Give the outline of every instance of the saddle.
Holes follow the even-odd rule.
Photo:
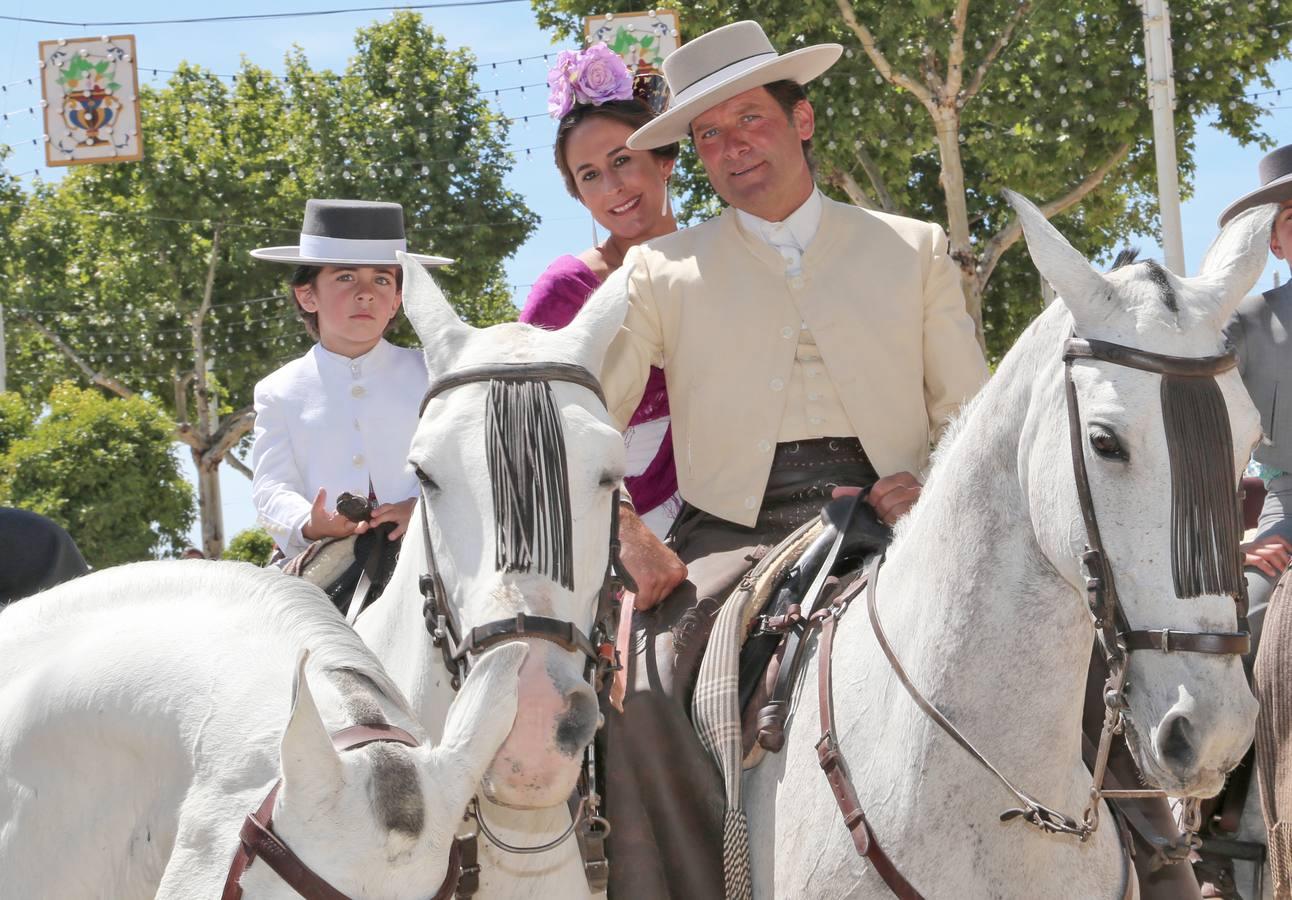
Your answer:
[[[745,769],[758,764],[765,751],[777,752],[782,748],[790,693],[802,660],[803,620],[861,574],[865,560],[887,548],[893,534],[862,501],[843,496],[824,506],[806,541],[798,531],[768,553],[769,568],[781,572],[754,619],[752,629],[741,650],[739,665],[739,702],[742,712],[742,747]]]

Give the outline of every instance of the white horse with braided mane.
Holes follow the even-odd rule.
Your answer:
[[[1012,197],[1036,266],[1060,296],[1023,335],[941,445],[920,502],[901,524],[878,579],[877,614],[912,682],[1000,771],[1046,806],[1080,818],[1092,781],[1081,755],[1081,708],[1093,634],[1080,558],[1088,539],[1075,485],[1065,394],[1064,343],[1072,334],[1175,357],[1207,357],[1223,352],[1221,328],[1262,271],[1272,218],[1268,208],[1237,217],[1220,235],[1195,278],[1180,278],[1148,262],[1100,275],[1025,199]],[[884,658],[861,598],[839,622],[833,660],[835,735],[876,839],[903,874],[924,897],[1122,897],[1123,858],[1110,815],[1086,842],[999,819],[1015,799],[917,707]],[[1173,579],[1173,496],[1160,375],[1102,361],[1077,359],[1071,372],[1080,411],[1078,436],[1098,522],[1130,628],[1235,632],[1235,596],[1210,592],[1180,600]],[[889,889],[854,846],[818,764],[817,658],[805,664],[784,749],[743,776],[756,895],[766,897],[885,897]],[[1146,781],[1180,797],[1213,795],[1252,739],[1256,709],[1238,656],[1146,650],[1129,654],[1125,731]],[[1216,376],[1233,439],[1215,464],[1222,494],[1233,488],[1259,434],[1259,420],[1235,369]],[[1237,555],[1236,546],[1217,548],[1218,559]],[[1190,451],[1216,436],[1198,435]]]
[[[468,801],[515,720],[518,675],[526,649],[501,646],[480,659],[443,725],[439,747],[431,747],[396,686],[319,589],[301,580],[239,563],[160,562],[135,564],[99,572],[11,605],[0,614],[0,895],[9,898],[213,898],[221,896],[243,823],[281,777],[271,828],[304,865],[345,896],[375,900],[426,900],[445,881],[454,833]],[[381,740],[360,749],[336,751],[328,734],[354,724],[401,726],[420,746]],[[241,878],[242,896],[254,900],[299,896],[264,860],[255,860]]]
[[[514,621],[519,613],[567,622],[584,635],[592,634],[608,563],[613,497],[624,471],[623,441],[593,388],[562,379],[529,381],[529,399],[506,398],[500,379],[486,377],[443,389],[426,404],[408,456],[422,480],[422,495],[404,540],[397,566],[381,597],[358,617],[356,628],[410,699],[419,721],[433,736],[440,732],[454,697],[453,672],[428,632],[419,580],[434,570],[442,582],[450,623],[463,639],[476,627]],[[567,804],[600,718],[584,655],[550,640],[521,636],[531,646],[520,676],[519,711],[514,728],[482,781],[480,811],[494,837],[517,847],[539,847],[558,839],[572,823]],[[423,345],[432,382],[489,366],[575,366],[595,376],[626,311],[625,272],[617,273],[567,327],[553,332],[514,322],[477,330],[463,323],[421,265],[404,263],[404,308]],[[506,853],[485,835],[480,836],[481,896],[572,897],[589,894],[577,845],[571,838],[542,853]]]

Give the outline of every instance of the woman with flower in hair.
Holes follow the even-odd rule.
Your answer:
[[[523,322],[559,329],[571,321],[592,292],[623,263],[624,255],[633,246],[678,229],[669,200],[667,184],[678,153],[677,143],[647,151],[633,151],[626,146],[628,136],[655,117],[640,79],[635,96],[634,81],[622,59],[601,43],[579,53],[563,51],[549,74],[549,112],[559,121],[555,144],[555,161],[569,191],[608,233],[607,240],[576,255],[562,255],[549,266],[533,286],[519,319]],[[680,509],[663,372],[656,367],[651,373],[643,398],[625,431],[628,471],[626,484],[638,514],[651,529],[663,537]]]

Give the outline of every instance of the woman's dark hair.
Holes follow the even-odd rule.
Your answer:
[[[322,340],[318,325],[318,314],[304,309],[296,298],[295,288],[308,286],[316,290],[316,280],[324,267],[313,265],[300,265],[295,270],[290,280],[290,295],[296,307],[297,313],[310,337],[316,341]],[[402,290],[403,274],[402,266],[394,266],[397,290]],[[393,315],[383,331],[383,336],[395,326],[398,317]]]
[[[595,118],[606,118],[628,126],[635,130],[649,123],[655,116],[641,100],[635,99],[609,101],[600,105],[578,104],[559,120],[554,149],[556,166],[561,173],[568,191],[573,198],[580,199],[576,183],[565,158],[566,145],[572,132],[583,122]],[[662,147],[654,148],[649,152],[662,159],[677,159],[680,144],[673,143]]]

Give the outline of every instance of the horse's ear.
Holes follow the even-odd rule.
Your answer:
[[[396,252],[403,269],[403,305],[405,312],[421,342],[431,371],[449,366],[473,329],[462,321],[432,277],[423,266],[406,253]]]
[[[433,765],[445,774],[437,780],[447,809],[465,807],[512,728],[518,707],[519,672],[529,648],[521,642],[506,642],[488,651],[477,660],[451,706],[441,741],[433,752]]]
[[[1184,280],[1187,284],[1215,297],[1217,305],[1214,320],[1222,326],[1228,321],[1237,306],[1256,284],[1265,268],[1273,223],[1279,209],[1278,204],[1265,204],[1243,212],[1228,222],[1205,254],[1198,275]]]
[[[606,352],[624,320],[628,306],[628,285],[633,266],[626,263],[609,276],[605,282],[593,293],[573,321],[560,332],[572,340],[581,362],[594,375],[600,375]]]
[[[1075,318],[1103,317],[1108,310],[1099,308],[1112,301],[1113,289],[1101,274],[1091,266],[1086,257],[1074,248],[1046,218],[1038,208],[1024,197],[1006,189],[1003,194],[1017,213],[1033,263],[1042,276],[1052,287]]]
[[[335,793],[341,781],[341,764],[314,700],[305,672],[309,651],[305,649],[298,658],[293,686],[293,708],[283,736],[280,753],[284,796],[327,796]]]

